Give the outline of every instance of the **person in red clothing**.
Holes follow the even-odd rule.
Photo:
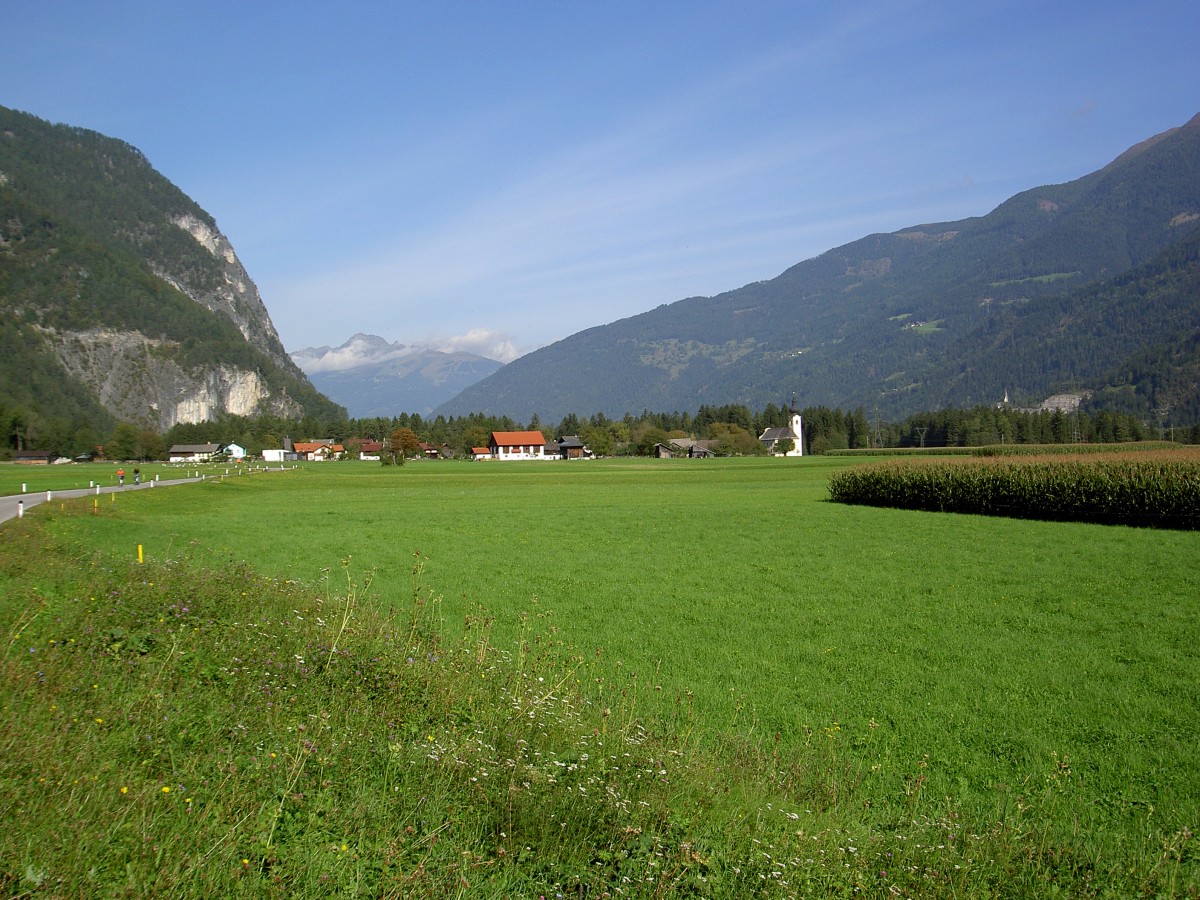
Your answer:
[[[124,472],[123,468],[118,468],[117,473],[118,481],[118,485],[121,486],[123,485],[124,477]]]

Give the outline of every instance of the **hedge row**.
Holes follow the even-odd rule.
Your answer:
[[[823,455],[829,456],[870,456],[874,457],[929,456],[1017,456],[1040,455],[1082,455],[1098,453],[1128,453],[1132,451],[1161,450],[1174,450],[1182,448],[1180,444],[1167,441],[1148,441],[1142,442],[1053,444],[1006,444],[975,446],[867,448],[828,450]]]
[[[1172,451],[1186,449],[1186,445],[1165,441],[1147,441],[1143,442],[1056,444],[1025,445],[1019,444],[1007,444],[983,446],[972,448],[972,456],[1022,456],[1035,455],[1074,456],[1101,453],[1105,454],[1153,451]]]
[[[849,468],[832,475],[829,485],[831,499],[837,502],[909,509],[994,515],[1024,518],[1085,521],[1178,529],[1200,529],[1200,457],[1192,453],[1131,454],[1127,457],[1057,458],[994,458],[918,460],[911,459]]]
[[[869,448],[843,449],[827,450],[821,456],[832,456],[881,457],[890,458],[916,456],[922,457],[937,456],[953,456],[958,457],[975,455],[978,448],[959,446],[949,447],[929,447],[925,448],[911,447]]]

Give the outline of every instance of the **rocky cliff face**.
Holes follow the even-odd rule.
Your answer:
[[[85,393],[112,418],[162,429],[231,414],[245,416],[268,413],[289,417],[338,414],[337,407],[319,394],[286,352],[255,284],[211,216],[154,169],[140,152],[124,142],[0,107],[0,338],[24,358],[0,361],[0,404],[32,408],[48,418],[67,406],[54,392],[69,384],[76,398]]]
[[[271,413],[290,418],[302,415],[301,405],[284,394],[275,396],[258,373],[223,364],[186,371],[172,357],[170,342],[150,339],[137,332],[96,329],[86,331],[46,333],[48,341],[66,372],[95,389],[102,405],[120,420],[151,424],[164,431],[176,424],[209,421],[224,413],[244,416]]]
[[[120,420],[143,423],[164,431],[176,424],[208,421],[225,414],[248,416],[270,413],[292,418],[304,414],[301,405],[285,393],[274,393],[259,372],[223,362],[187,368],[176,361],[179,342],[148,337],[140,331],[99,328],[79,331],[44,329],[42,333],[67,372],[95,390],[102,405]],[[246,340],[285,370],[296,370],[293,360],[286,354],[257,288],[237,257],[230,241],[212,225],[191,213],[171,215],[168,220],[188,234],[217,263],[218,279],[197,277],[195,269],[173,272],[152,261],[150,268],[158,278],[208,310],[233,322]]]
[[[220,281],[211,287],[189,284],[186,278],[177,279],[168,272],[155,270],[157,275],[204,307],[233,321],[247,341],[273,358],[280,365],[290,368],[294,363],[284,349],[256,286],[238,259],[230,241],[212,225],[192,214],[182,213],[171,217],[172,223],[190,235],[220,266]]]

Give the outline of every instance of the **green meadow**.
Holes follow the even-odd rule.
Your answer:
[[[695,788],[745,795],[731,821],[787,807],[781,832],[790,841],[788,872],[747,892],[740,864],[672,881],[661,870],[651,886],[587,876],[613,848],[593,852],[576,874],[524,883],[512,858],[491,870],[493,893],[464,889],[463,896],[524,896],[521,890],[576,890],[579,896],[804,896],[851,893],[882,896],[1037,896],[1041,878],[1067,896],[1196,895],[1200,872],[1191,838],[1200,816],[1200,534],[845,506],[828,502],[828,475],[859,460],[812,457],[803,459],[621,460],[554,464],[419,462],[393,468],[357,463],[324,463],[182,486],[38,508],[23,521],[61,554],[126,578],[166,582],[171,571],[249,574],[296,593],[354,635],[353,616],[407,616],[419,597],[423,629],[521,676],[532,652],[599,725],[611,715],[705,761],[694,770]],[[51,634],[31,618],[31,595],[52,606],[69,602],[73,575],[40,578],[35,568],[3,576],[9,671]],[[284,878],[273,823],[260,830],[254,852],[227,850],[257,865],[255,882],[236,882],[246,895],[300,887]],[[400,896],[443,896],[445,888],[388,890],[386,880],[346,881],[337,890]],[[4,848],[15,889],[43,884],[8,836]],[[687,835],[714,805],[677,798],[672,828]],[[22,789],[9,772],[0,798],[13,825]],[[741,828],[710,823],[709,841],[738,843]],[[869,864],[850,857],[848,834],[871,844]],[[754,767],[776,773],[762,782],[745,772]],[[811,839],[822,849],[810,859],[802,843]]]
[[[135,466],[139,468],[144,484],[157,479],[165,481],[202,475],[209,477],[235,476],[239,473],[264,468],[262,463],[239,466],[232,464],[181,464],[160,462],[134,463],[97,463],[38,466],[9,463],[0,463],[0,495],[34,494],[57,491],[87,489],[98,485],[104,488],[118,486],[118,470],[124,470],[126,486],[133,484]]]

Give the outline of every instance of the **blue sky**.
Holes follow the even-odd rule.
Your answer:
[[[0,13],[0,104],[123,139],[214,216],[253,278],[288,349],[339,344],[360,330],[404,343],[468,349],[505,360],[579,331],[689,296],[714,294],[775,275],[798,262],[870,233],[983,214],[1020,189],[1073,179],[1104,165],[1129,146],[1200,114],[1200,5],[1191,0],[956,3],[903,0],[842,4],[795,2],[566,2],[306,2],[209,3],[6,0]]]

